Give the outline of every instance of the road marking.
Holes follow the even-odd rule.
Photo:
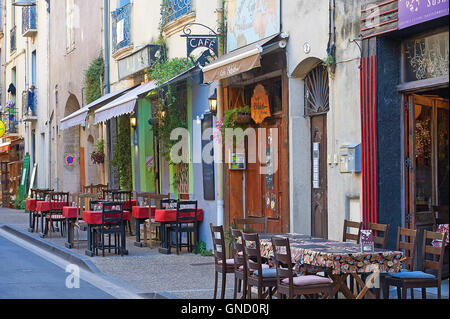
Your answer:
[[[86,270],[80,268],[80,278],[85,281],[115,298],[120,299],[145,299],[134,292],[128,290],[125,288],[113,283],[98,275]],[[7,232],[0,228],[0,235],[15,244],[54,264],[61,268],[65,271],[67,266],[71,264],[71,263],[43,249],[31,244],[26,241]]]

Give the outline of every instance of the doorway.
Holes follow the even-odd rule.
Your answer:
[[[414,228],[415,224],[414,217],[416,213],[431,211],[433,206],[449,206],[449,106],[447,90],[438,90],[419,94],[406,95],[405,120],[405,160],[405,197],[406,227]]]

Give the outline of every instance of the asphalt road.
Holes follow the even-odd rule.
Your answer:
[[[80,287],[72,289],[66,288],[66,279],[70,274],[65,272],[65,270],[24,248],[15,244],[0,235],[0,299],[113,299],[112,296],[84,281],[80,279]]]

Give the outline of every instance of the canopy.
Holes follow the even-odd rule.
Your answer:
[[[145,83],[139,86],[120,97],[99,109],[95,113],[95,117],[94,124],[97,124],[125,114],[133,113],[138,99],[149,92],[153,90],[157,87],[154,81],[150,81],[152,82]]]
[[[102,105],[121,95],[131,88],[127,88],[110,93],[103,96],[95,101],[66,117],[60,121],[60,130],[66,130],[72,127],[79,125],[84,125],[86,120],[87,115],[90,109],[97,106]]]
[[[261,55],[263,51],[263,46],[265,45],[278,36],[277,34],[241,48],[224,55],[202,69],[204,76],[204,83],[209,83],[215,81],[220,80],[242,73],[246,72],[261,66]]]

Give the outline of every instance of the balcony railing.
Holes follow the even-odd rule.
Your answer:
[[[173,21],[179,18],[192,12],[193,10],[192,0],[164,0],[163,7],[162,18],[162,22],[164,26]]]
[[[123,49],[124,48],[132,46],[131,35],[131,14],[132,4],[130,3],[112,12],[112,53],[114,54]]]
[[[18,125],[17,112],[14,101],[10,101],[5,107],[1,109],[0,114],[0,118],[5,125],[6,129],[6,135],[9,134],[17,134],[18,130]]]
[[[17,28],[15,25],[10,31],[10,52],[12,53],[17,49],[16,44],[16,40],[17,40],[16,36],[16,32]]]
[[[36,6],[33,6],[29,7],[24,7],[22,10],[22,33],[24,37],[28,37],[32,36],[37,32],[36,17]]]

